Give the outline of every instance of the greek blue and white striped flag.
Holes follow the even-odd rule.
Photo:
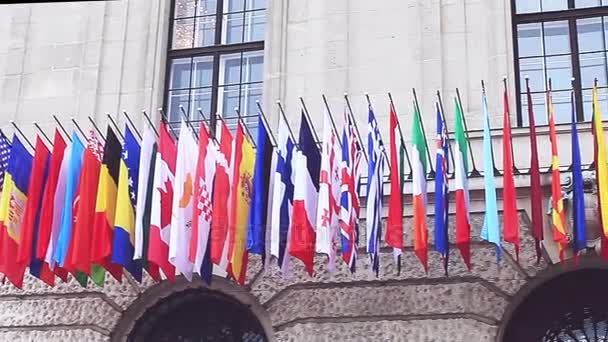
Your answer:
[[[385,169],[385,149],[374,113],[370,105],[368,117],[368,149],[369,155],[366,218],[366,226],[367,250],[371,259],[372,270],[378,275],[379,271],[379,255],[382,221],[381,217],[382,213],[383,180]]]

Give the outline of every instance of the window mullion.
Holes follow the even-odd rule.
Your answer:
[[[220,54],[216,53],[213,58],[213,64],[212,83],[211,94],[210,117],[211,135],[215,138],[216,126],[216,116],[218,105],[219,84]],[[222,1],[223,0],[219,0],[218,3]]]
[[[571,54],[572,75],[574,79],[573,87],[575,98],[577,114],[576,119],[578,122],[584,121],[583,105],[582,98],[582,86],[580,64],[580,59],[578,43],[577,19],[571,19],[568,21],[569,25],[570,44]]]

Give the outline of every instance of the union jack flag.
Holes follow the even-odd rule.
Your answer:
[[[342,250],[342,255],[351,272],[355,272],[356,261],[357,257],[358,231],[360,204],[358,195],[358,191],[360,187],[360,165],[362,152],[356,132],[353,124],[349,117],[345,115],[345,123],[342,135],[342,153],[341,174],[342,178],[340,196],[340,231]]]
[[[8,164],[11,148],[9,141],[2,131],[0,131],[0,193],[3,187],[4,181],[4,177],[6,169]]]

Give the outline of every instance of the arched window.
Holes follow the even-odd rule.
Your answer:
[[[535,288],[524,297],[522,302],[514,309],[502,330],[502,342],[536,341],[549,342],[591,342],[608,340],[608,297],[606,293],[608,282],[608,270],[598,269],[581,269],[562,274],[546,282]]]
[[[206,289],[196,288],[198,289],[188,289],[173,294],[161,300],[145,312],[137,321],[128,337],[127,342],[171,342],[175,341],[194,342],[220,341],[249,342],[264,342],[268,340],[260,323],[248,306],[223,293]]]

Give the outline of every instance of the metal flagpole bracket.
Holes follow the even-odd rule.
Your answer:
[[[276,147],[277,145],[276,139],[273,135],[266,117],[265,113],[262,108],[259,100],[256,100],[256,106],[257,106],[260,113],[260,117],[262,118],[262,122],[265,127],[267,131],[273,147]]]
[[[12,119],[10,122],[11,124],[15,129],[23,138],[25,140],[32,150],[35,150],[34,146],[33,146],[29,140],[17,125]]]
[[[349,98],[347,93],[345,91],[344,96],[344,97],[352,124],[355,128],[361,149],[365,158],[367,163],[369,163],[369,158],[364,146],[358,126],[353,113]]]
[[[65,136],[67,140],[71,142],[72,141],[70,136],[69,135],[67,131],[63,125],[59,120],[56,115],[53,114],[52,116],[57,124],[58,125]]]
[[[47,135],[42,129],[39,124],[35,121],[33,121],[33,125],[35,126],[45,139],[52,148],[53,144],[49,137]]]
[[[148,123],[152,128],[154,132],[157,137],[159,136],[159,134],[156,128],[152,122],[150,118],[144,109],[143,111],[142,109],[142,113],[144,117]]]

